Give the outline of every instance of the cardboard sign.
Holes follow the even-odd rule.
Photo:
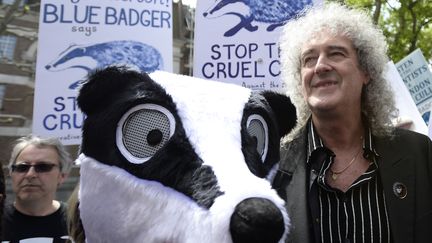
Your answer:
[[[263,90],[270,89],[284,91],[284,84],[280,78],[279,44],[278,42],[283,25],[305,7],[321,1],[305,0],[278,0],[269,2],[265,0],[249,1],[209,0],[199,0],[197,4],[195,15],[194,66],[194,76],[206,79],[217,80],[230,83],[234,83],[255,90]]]
[[[79,144],[81,140],[81,132],[84,116],[77,106],[76,102],[77,90],[81,82],[86,79],[87,75],[97,69],[110,65],[127,65],[133,68],[148,72],[156,70],[163,70],[172,72],[173,55],[172,24],[172,0],[132,0],[128,1],[108,0],[70,0],[66,1],[50,0],[42,0],[40,13],[38,53],[37,57],[33,122],[33,133],[39,135],[47,137],[57,137],[66,145]]]
[[[417,107],[425,122],[427,123],[429,122],[430,112],[432,101],[432,74],[424,57],[420,49],[416,49],[416,50],[398,62],[396,64],[397,69],[404,83],[408,89]]]

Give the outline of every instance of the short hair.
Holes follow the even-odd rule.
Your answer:
[[[369,74],[370,80],[368,84],[363,87],[361,110],[364,117],[372,133],[377,136],[383,136],[390,135],[394,128],[391,122],[393,118],[397,117],[398,112],[395,106],[394,96],[389,84],[385,79],[384,75],[385,68],[388,62],[387,51],[387,44],[381,30],[373,23],[369,15],[362,10],[350,8],[336,3],[330,3],[328,4],[309,7],[306,9],[294,19],[285,24],[280,40],[281,56],[281,76],[287,87],[287,94],[291,99],[297,110],[298,122],[297,126],[287,139],[292,139],[306,123],[311,114],[311,112],[304,99],[302,93],[300,71],[301,66],[300,58],[302,45],[308,42],[309,39],[324,29],[335,35],[343,35],[351,40],[358,57],[360,68]]]
[[[54,148],[56,150],[59,157],[59,163],[60,169],[62,173],[69,173],[72,167],[73,162],[70,156],[65,147],[60,141],[59,139],[55,138],[43,138],[38,136],[32,135],[27,135],[29,136],[22,137],[16,140],[15,144],[12,150],[11,155],[8,166],[10,170],[12,166],[16,161],[16,160],[19,155],[24,149],[30,145],[33,145],[39,148],[43,148],[48,147]]]

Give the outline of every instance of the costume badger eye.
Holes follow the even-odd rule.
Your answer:
[[[132,108],[125,113],[120,120],[117,126],[116,135],[116,144],[120,151],[127,160],[135,164],[140,164],[145,162],[151,158],[155,153],[167,143],[174,133],[175,129],[175,118],[167,109],[159,105],[153,104],[141,104]]]
[[[256,147],[258,154],[260,154],[262,161],[264,161],[266,157],[268,149],[268,127],[266,122],[263,117],[257,114],[253,114],[248,117],[246,125],[247,126],[247,130],[250,136],[254,139],[256,143]]]

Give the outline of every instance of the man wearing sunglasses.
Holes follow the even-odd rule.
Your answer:
[[[34,242],[30,239],[40,238],[38,242],[46,242],[41,238],[45,238],[47,242],[65,242],[68,238],[66,220],[66,204],[55,200],[57,190],[66,178],[71,168],[72,162],[70,157],[65,148],[58,139],[52,138],[42,138],[35,136],[27,136],[17,140],[17,142],[12,151],[9,166],[9,170],[12,184],[12,188],[15,194],[15,201],[10,205],[6,206],[2,221],[3,225],[3,236],[2,240],[8,242],[18,242],[22,240],[28,240],[25,242]]]

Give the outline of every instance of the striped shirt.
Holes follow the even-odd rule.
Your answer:
[[[383,243],[392,242],[389,222],[384,193],[376,161],[378,155],[373,148],[371,131],[367,131],[363,144],[363,156],[368,160],[372,162],[366,172],[357,179],[349,188],[346,192],[330,187],[325,180],[325,176],[330,167],[333,162],[335,155],[332,151],[324,146],[322,141],[316,132],[312,123],[310,120],[308,131],[308,164],[311,169],[310,191],[309,192],[311,215],[313,218],[313,230],[316,236],[318,242],[326,243],[331,242],[362,243],[371,242]]]

